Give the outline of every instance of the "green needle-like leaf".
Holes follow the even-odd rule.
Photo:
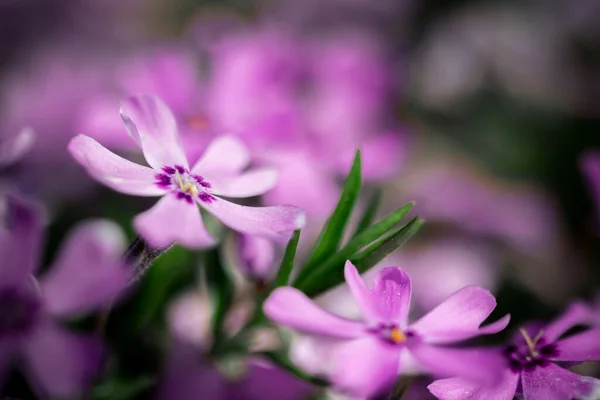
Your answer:
[[[372,194],[360,220],[360,221],[353,236],[355,236],[361,233],[370,226],[373,221],[375,217],[382,198],[382,193],[381,189],[377,188]]]
[[[316,243],[312,254],[297,278],[302,280],[311,273],[313,268],[324,260],[331,254],[337,251],[341,242],[346,227],[355,205],[362,185],[361,162],[360,150],[357,150],[351,169],[348,175],[338,203],[335,210],[323,229]]]
[[[346,260],[350,259],[359,251],[383,236],[395,226],[413,207],[413,203],[409,203],[389,215],[381,221],[373,225],[360,234],[351,239],[343,248],[338,251],[331,254],[329,258],[312,271],[306,278],[297,280],[294,286],[303,291],[308,295],[312,297],[343,281],[343,266]]]
[[[293,268],[296,251],[298,245],[300,234],[300,230],[295,230],[287,246],[281,263],[276,277],[274,281],[273,288],[287,285]]]

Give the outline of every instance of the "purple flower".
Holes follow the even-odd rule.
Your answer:
[[[278,250],[275,243],[271,240],[256,236],[248,235],[239,235],[237,244],[238,252],[238,262],[243,272],[250,277],[261,282],[267,282],[272,276],[275,271],[276,261],[278,254]]]
[[[260,168],[244,172],[250,161],[249,155],[244,147],[237,139],[227,136],[220,137],[211,143],[197,163],[191,169],[180,142],[175,119],[166,105],[155,96],[143,95],[129,99],[122,104],[121,115],[129,133],[141,148],[147,161],[151,168],[136,164],[117,156],[89,137],[80,135],[72,139],[69,149],[74,158],[95,178],[115,190],[129,194],[143,196],[163,196],[154,207],[136,217],[134,223],[136,229],[152,246],[163,247],[176,241],[188,247],[203,247],[213,245],[215,240],[205,227],[197,203],[231,228],[240,232],[281,240],[287,240],[292,232],[304,226],[304,213],[299,208],[287,205],[268,207],[246,207],[229,202],[217,196],[238,197],[248,197],[260,195],[275,185],[277,177],[276,172],[269,168]]]
[[[0,266],[0,375],[0,382],[11,361],[18,362],[41,397],[68,397],[76,395],[90,383],[99,366],[102,348],[99,340],[93,337],[69,332],[54,319],[78,316],[108,303],[123,290],[130,276],[124,265],[116,261],[123,247],[122,232],[111,223],[101,221],[91,222],[80,226],[72,233],[49,271],[37,281],[32,275],[36,270],[40,253],[42,223],[39,212],[10,197],[7,202],[8,226],[0,229],[0,250],[3,260]]]
[[[509,321],[508,315],[498,321],[484,327],[479,327],[497,305],[494,298],[488,291],[471,285],[458,291],[423,317],[412,324],[407,323],[412,289],[409,276],[399,267],[384,268],[375,279],[372,290],[368,289],[355,267],[348,261],[345,267],[345,279],[363,315],[363,322],[350,320],[333,315],[320,308],[300,291],[291,287],[280,288],[274,291],[264,304],[264,313],[278,323],[307,333],[343,340],[332,356],[333,369],[332,380],[338,388],[360,396],[371,396],[388,387],[400,373],[407,372],[412,368],[443,376],[461,376],[475,381],[494,382],[500,361],[498,355],[483,349],[460,349],[446,346],[478,335],[495,333],[505,328]]]
[[[544,327],[534,327],[520,328],[510,345],[498,351],[504,356],[506,363],[502,379],[498,384],[491,386],[482,386],[459,377],[440,380],[429,385],[429,390],[441,400],[485,400],[489,399],[510,400],[517,394],[528,400],[571,399],[598,398],[590,394],[600,390],[600,380],[576,374],[558,365],[567,362],[579,362],[600,360],[600,328],[593,328],[570,336],[562,337],[568,330],[576,325],[586,322],[589,317],[589,309],[576,302],[562,316]]]
[[[12,137],[0,138],[0,169],[10,167],[19,161],[31,148],[35,139],[35,132],[30,128],[23,128],[14,135]]]

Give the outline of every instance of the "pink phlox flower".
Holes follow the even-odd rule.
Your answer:
[[[160,196],[158,203],[149,210],[135,217],[134,225],[139,234],[153,246],[162,247],[177,242],[189,247],[196,248],[214,245],[216,240],[207,230],[200,214],[199,205],[229,227],[240,232],[284,241],[288,239],[293,231],[304,226],[304,212],[297,207],[286,205],[267,207],[247,207],[230,202],[219,196],[244,198],[260,195],[274,186],[278,176],[274,169],[265,167],[244,171],[250,162],[250,157],[246,149],[238,139],[230,136],[221,136],[212,142],[198,161],[190,168],[188,161],[181,144],[175,118],[167,106],[156,96],[142,95],[126,99],[121,108],[121,115],[129,133],[140,147],[150,167],[139,165],[117,156],[88,136],[78,135],[69,143],[69,150],[75,159],[96,179],[115,190],[123,193],[141,196]]]
[[[41,398],[76,398],[92,381],[100,366],[102,346],[98,338],[69,331],[57,320],[80,316],[109,304],[117,295],[121,294],[130,278],[130,273],[124,264],[118,260],[124,247],[124,235],[116,225],[107,221],[93,221],[81,225],[70,235],[51,268],[37,281],[32,274],[37,270],[41,247],[42,219],[40,213],[25,203],[9,196],[6,205],[7,226],[0,228],[0,252],[3,258],[0,268],[0,371],[0,385],[11,363],[15,362],[22,369]]]
[[[509,345],[497,351],[505,357],[506,363],[502,380],[495,385],[483,386],[460,377],[438,380],[429,386],[430,391],[441,400],[512,400],[515,395],[523,397],[528,400],[566,399],[597,399],[600,392],[600,380],[590,377],[581,376],[564,368],[561,364],[600,360],[600,328],[596,327],[571,335],[564,336],[574,326],[589,323],[589,308],[581,303],[574,303],[564,314],[544,327],[539,325],[520,328]]]
[[[493,383],[499,378],[497,373],[501,368],[500,356],[486,349],[449,347],[448,345],[481,335],[495,333],[505,328],[510,320],[508,315],[497,321],[484,327],[479,327],[496,306],[495,298],[486,290],[473,286],[466,287],[458,291],[419,320],[410,325],[408,318],[412,288],[410,277],[399,267],[384,268],[375,279],[372,289],[368,288],[355,267],[348,260],[344,270],[346,282],[361,311],[362,321],[349,320],[329,313],[319,307],[303,293],[293,287],[285,287],[275,290],[264,304],[264,313],[277,323],[307,333],[341,340],[333,355],[331,380],[337,388],[359,396],[371,396],[390,386],[398,375],[413,368],[439,376],[461,376],[473,381]]]

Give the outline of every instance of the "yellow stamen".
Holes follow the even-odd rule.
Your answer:
[[[391,329],[390,335],[390,339],[395,343],[401,343],[405,341],[406,337],[400,329],[396,327],[395,327]]]
[[[536,357],[540,355],[539,354],[535,347],[538,341],[539,341],[543,334],[543,330],[540,330],[533,339],[532,339],[524,328],[519,328],[519,331],[523,337],[526,343],[530,353],[532,357]]]
[[[207,118],[201,115],[194,115],[188,118],[188,124],[192,127],[198,130],[202,130],[208,127],[209,123]]]

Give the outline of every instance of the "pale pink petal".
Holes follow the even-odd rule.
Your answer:
[[[275,261],[277,254],[277,250],[275,245],[271,240],[256,236],[240,234],[238,241],[238,251],[240,266],[244,272],[254,278],[266,280],[272,276],[277,266]]]
[[[272,168],[260,168],[245,172],[238,176],[229,179],[225,178],[218,180],[213,180],[209,181],[212,193],[228,197],[235,197],[240,198],[256,196],[263,194],[275,186],[277,182],[278,176],[277,171]]]
[[[600,381],[594,378],[581,376],[549,362],[546,366],[527,369],[522,372],[522,380],[523,396],[525,400],[555,400],[578,399],[585,399],[588,394],[600,387]],[[598,397],[592,397],[591,400]]]
[[[147,211],[136,216],[134,220],[134,225],[138,233],[153,247],[165,247],[175,242],[191,248],[199,248],[208,247],[214,245],[216,241],[207,230],[201,216],[198,206],[194,203],[190,204],[184,199],[179,199],[173,194],[168,194],[159,200],[157,204]]]
[[[520,378],[520,374],[512,372],[509,368],[504,371],[503,379],[497,385],[489,386],[482,386],[462,378],[452,378],[437,380],[428,386],[429,391],[440,400],[511,400],[514,398],[518,383]]]
[[[175,118],[170,109],[157,96],[149,95],[132,96],[124,101],[121,106],[120,113],[128,132],[141,148],[149,165],[158,170],[164,166],[180,165],[186,168],[190,167],[181,144]]]
[[[409,327],[415,331],[426,341],[432,343],[448,343],[467,339],[480,334],[492,334],[504,329],[509,323],[509,316],[504,317],[498,321],[485,327],[480,328],[481,323],[487,318],[496,306],[495,298],[489,291],[475,286],[468,286],[458,291],[419,320]]]
[[[373,294],[369,288],[367,287],[365,282],[354,265],[348,260],[345,265],[344,272],[345,280],[354,300],[355,300],[363,317],[368,323],[373,324],[379,322],[381,318],[373,304]]]
[[[336,389],[363,398],[370,398],[391,387],[394,383],[399,374],[400,355],[405,348],[383,342],[376,337],[368,336],[360,339],[348,341],[336,347],[332,377],[332,381]]]
[[[37,268],[40,254],[44,219],[41,210],[34,204],[11,195],[6,198],[5,204],[0,203],[0,207],[6,206],[6,215],[2,216],[5,222],[4,226],[0,225],[0,252],[2,259],[0,263],[0,287],[11,286],[18,286],[27,281]]]
[[[339,338],[356,338],[366,334],[365,328],[360,322],[348,320],[332,314],[322,309],[303,293],[295,288],[287,287],[282,287],[275,290],[268,298],[265,302],[263,308],[265,315],[277,323],[303,332]]]
[[[411,296],[411,280],[407,273],[398,267],[387,267],[380,271],[374,280],[372,289],[374,306],[377,308],[378,313],[382,319],[398,323],[402,327],[406,326],[409,312]]]
[[[590,309],[588,305],[581,302],[573,302],[560,316],[549,323],[543,328],[543,336],[546,341],[550,343],[555,341],[566,332],[573,327],[579,324],[585,324],[589,322],[590,314]]]
[[[300,208],[288,205],[265,207],[251,207],[235,204],[220,198],[214,198],[213,200],[206,202],[200,200],[200,204],[224,224],[232,229],[245,234],[261,236],[275,240],[284,241],[289,239],[294,230],[302,228],[305,223],[305,214]]]
[[[557,361],[600,361],[600,328],[595,328],[568,337],[555,343],[556,347],[557,355],[550,358]]]
[[[213,179],[231,178],[241,173],[250,163],[250,154],[242,142],[238,139],[232,136],[221,136],[212,141],[204,153],[192,169],[192,173],[200,175],[209,181]]]
[[[119,259],[125,248],[125,236],[118,225],[110,221],[97,220],[84,223],[80,225],[72,232],[54,264],[40,281],[40,285],[46,308],[51,313],[61,316],[73,316],[97,309],[104,305],[108,305],[123,290],[130,279],[130,271],[123,262]]]
[[[68,146],[68,150],[78,163],[84,167],[91,176],[115,190],[123,193],[142,196],[158,196],[164,194],[165,190],[160,188],[155,184],[156,178],[156,173],[153,169],[136,164],[121,157],[111,152],[100,144],[95,140],[85,135],[78,135],[71,140]]]
[[[425,343],[419,343],[409,347],[410,352],[420,365],[423,370],[438,377],[460,377],[484,385],[497,385],[501,380],[504,372],[506,368],[504,359],[501,353],[496,349],[484,348],[472,348],[464,349],[429,345]]]
[[[102,350],[100,343],[97,339],[71,333],[67,330],[48,322],[38,328],[23,344],[25,368],[36,389],[43,394],[42,398],[54,397],[63,398],[77,398],[90,384],[99,370]]]
[[[3,138],[4,140],[0,141],[0,168],[5,168],[13,165],[22,159],[25,154],[34,146],[36,134],[31,127],[25,127],[15,134],[11,136]]]

